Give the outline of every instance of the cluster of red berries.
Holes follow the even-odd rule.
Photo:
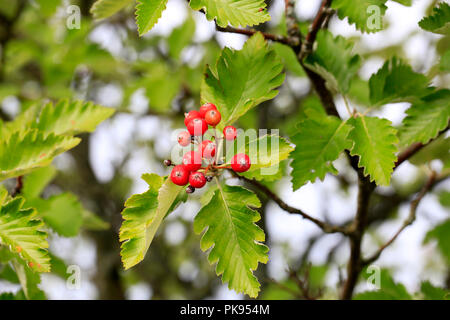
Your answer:
[[[193,193],[196,188],[202,188],[208,182],[212,180],[215,172],[220,169],[231,169],[237,172],[245,172],[250,168],[251,164],[248,155],[241,153],[237,154],[232,158],[230,166],[224,165],[216,165],[217,161],[216,156],[216,142],[221,138],[213,136],[214,141],[208,140],[202,140],[202,138],[210,126],[214,128],[221,122],[221,115],[214,104],[210,103],[206,103],[200,107],[199,111],[191,111],[185,114],[185,123],[187,130],[179,133],[177,140],[180,145],[185,147],[191,144],[198,144],[198,151],[189,151],[184,154],[181,165],[175,165],[171,173],[170,177],[173,183],[182,186],[189,184],[186,190],[187,193]],[[228,141],[232,141],[236,139],[237,135],[236,127],[228,126],[223,129],[223,138]],[[165,160],[165,164],[169,166],[173,164],[170,160]],[[203,160],[207,165],[202,167]],[[209,171],[213,175],[208,175]]]

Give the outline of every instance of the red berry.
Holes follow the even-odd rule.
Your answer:
[[[201,144],[201,151],[203,158],[210,159],[212,159],[215,155],[216,150],[216,146],[215,143],[209,140],[203,140]]]
[[[189,182],[192,187],[197,188],[201,188],[205,185],[207,181],[205,176],[203,173],[199,172],[191,172],[189,178]]]
[[[232,140],[236,139],[237,133],[237,129],[234,127],[232,126],[228,126],[224,128],[223,133],[226,140]]]
[[[205,116],[205,120],[207,124],[212,126],[215,127],[221,120],[221,115],[219,111],[217,110],[210,110],[206,112]]]
[[[182,164],[189,172],[194,171],[196,171],[201,168],[202,160],[201,154],[199,152],[193,151],[189,151],[184,155],[182,160]]]
[[[178,134],[177,140],[180,145],[184,147],[184,146],[188,146],[191,142],[191,136],[189,132],[187,131],[183,131]]]
[[[203,118],[194,118],[196,119],[192,119],[187,125],[187,128],[190,134],[194,136],[202,136],[208,130],[208,126],[206,122]]]
[[[232,159],[231,164],[232,169],[236,172],[243,172],[248,171],[251,165],[248,155],[242,153],[238,153],[240,154],[236,154]]]
[[[205,118],[206,113],[211,110],[217,110],[217,108],[214,104],[210,103],[206,103],[200,107],[199,112],[201,116],[201,117]]]
[[[190,121],[196,118],[202,118],[203,116],[197,111],[193,110],[188,113],[185,114],[185,117],[184,122],[186,126],[187,126]]]
[[[173,183],[180,186],[183,186],[187,184],[189,179],[189,172],[184,165],[176,165],[172,170],[170,177]]]

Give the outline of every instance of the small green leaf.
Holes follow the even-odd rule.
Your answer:
[[[442,288],[436,287],[433,285],[428,281],[424,281],[421,285],[421,291],[426,301],[427,300],[446,300],[450,299],[450,290],[447,290]]]
[[[155,174],[147,174],[142,177],[149,185],[149,190],[144,193],[131,196],[125,203],[125,208],[122,212],[122,216],[124,220],[120,229],[119,236],[122,243],[121,248],[122,261],[125,269],[129,269],[144,259],[146,253],[163,219],[169,212],[183,187],[178,186],[172,183],[170,179],[165,179]]]
[[[351,150],[351,155],[355,155],[359,156],[358,167],[364,167],[364,175],[370,175],[370,181],[374,181],[379,185],[389,185],[392,172],[397,158],[396,153],[398,140],[396,136],[396,129],[393,128],[389,120],[373,117],[369,117],[361,115],[356,118],[351,118],[346,122],[353,127],[348,137],[353,141],[353,146]]]
[[[298,125],[298,133],[292,137],[292,142],[297,145],[295,149],[292,153],[293,160],[291,164],[292,170],[291,174],[292,178],[293,188],[295,191],[309,181],[313,182],[318,178],[323,180],[328,172],[335,174],[339,173],[331,163],[338,158],[342,151],[351,148],[352,143],[348,138],[349,133],[352,128],[344,122],[333,116],[321,116],[311,117],[305,120]]]
[[[67,136],[57,136],[52,133],[46,136],[40,131],[33,129],[24,133],[16,132],[6,141],[0,141],[0,181],[9,178],[25,174],[36,168],[49,165],[55,156],[76,146],[80,141],[80,139]]]
[[[374,291],[366,291],[355,295],[354,300],[411,300],[412,298],[406,289],[404,285],[400,283],[396,283],[392,278],[389,273],[386,269],[382,269],[380,276],[380,288]],[[363,270],[362,274],[366,279],[374,273],[368,273]]]
[[[429,16],[424,18],[419,22],[419,26],[423,29],[431,32],[446,35],[450,34],[450,5],[445,2],[440,2],[438,6],[433,9],[433,13]]]
[[[174,29],[168,38],[169,52],[170,56],[176,59],[178,59],[183,49],[190,44],[194,35],[196,28],[195,21],[191,15],[188,15],[186,21],[180,26]]]
[[[305,72],[300,64],[298,59],[293,49],[286,45],[276,42],[272,43],[273,48],[277,54],[281,59],[285,67],[285,69],[289,71],[296,76],[300,77],[304,77],[306,75]]]
[[[219,185],[210,202],[200,210],[194,220],[194,231],[199,234],[206,229],[202,237],[200,246],[203,251],[211,249],[207,258],[211,264],[217,263],[216,270],[217,275],[222,275],[222,282],[228,282],[228,287],[238,292],[243,292],[252,297],[257,297],[260,285],[253,273],[257,268],[259,262],[268,263],[268,248],[261,243],[265,240],[264,232],[254,223],[260,220],[260,214],[252,208],[258,208],[262,205],[256,195],[246,189],[236,186]]]
[[[351,81],[359,69],[361,61],[359,55],[353,54],[353,48],[354,44],[341,36],[334,37],[332,33],[327,30],[320,30],[317,36],[317,46],[313,53],[305,59],[305,64],[311,69],[322,76],[327,82],[328,89],[345,94],[349,91]]]
[[[23,209],[24,198],[18,197],[10,200],[0,197],[0,244],[8,246],[12,251],[17,253],[20,258],[27,262],[32,269],[41,272],[50,272],[50,259],[47,251],[48,245],[46,240],[47,234],[41,231],[43,225],[42,221],[35,219],[37,212],[33,208]]]
[[[229,24],[236,27],[241,26],[243,27],[257,25],[270,20],[270,16],[266,9],[266,4],[264,0],[191,0],[190,3],[191,8],[195,10],[204,10],[206,14],[207,19],[211,20],[215,19],[218,25],[222,27],[226,27]]]
[[[33,127],[38,129],[43,132],[59,134],[72,135],[84,132],[93,132],[99,123],[110,117],[115,111],[114,109],[100,106],[91,102],[77,101],[62,100],[54,105],[51,102],[46,104],[42,109],[37,120],[33,123]]]
[[[261,180],[268,176],[274,175],[278,173],[279,163],[288,158],[290,153],[293,149],[285,139],[275,134],[267,134],[257,137],[255,133],[255,137],[247,137],[243,135],[238,136],[233,146],[227,150],[226,163],[231,163],[231,159],[235,154],[242,153],[249,155],[251,164],[250,169],[242,175],[260,180]]]
[[[447,219],[442,223],[438,225],[427,233],[424,240],[424,243],[428,243],[432,240],[437,240],[438,247],[449,264],[450,262],[450,219]]]
[[[429,81],[425,75],[413,71],[411,67],[402,61],[394,57],[383,65],[383,67],[378,70],[378,72],[372,75],[369,81],[370,93],[370,99],[372,103],[377,106],[388,103],[401,102],[413,102],[424,95],[428,93],[430,89],[428,87]]]
[[[332,3],[332,8],[337,10],[338,17],[341,19],[347,17],[350,24],[355,24],[357,29],[367,33],[376,32],[381,30],[381,26],[378,28],[371,28],[369,24],[371,17],[376,14],[380,14],[375,18],[379,18],[381,23],[381,19],[384,15],[387,8],[385,4],[388,0],[360,0],[356,1],[352,0],[333,0]],[[373,8],[378,11],[369,10]]]
[[[148,32],[157,22],[161,16],[166,7],[168,0],[138,0],[136,7],[136,21],[138,28],[139,35],[141,36]]]
[[[107,18],[111,16],[132,2],[132,0],[97,0],[93,5],[90,10],[91,14],[93,15],[95,19],[102,19]]]
[[[438,134],[448,126],[450,118],[450,90],[443,89],[421,99],[421,101],[412,105],[406,112],[407,116],[403,119],[403,125],[399,132],[400,136],[401,145],[408,145],[414,142],[420,142],[424,144],[437,137]]]
[[[281,62],[277,57],[275,51],[269,49],[267,43],[261,33],[257,33],[247,40],[242,50],[236,51],[228,48],[224,48],[215,68],[207,68],[201,91],[201,97],[203,102],[210,102],[216,104],[222,115],[222,120],[221,127],[231,124],[253,107],[263,102],[274,98],[279,93],[275,89],[283,83],[284,75],[282,72],[283,66]]]

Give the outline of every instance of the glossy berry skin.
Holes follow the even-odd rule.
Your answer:
[[[223,132],[225,139],[231,141],[235,139],[236,139],[237,135],[237,129],[235,127],[231,126],[228,126],[224,128]]]
[[[182,163],[186,170],[190,172],[192,171],[196,171],[201,168],[202,160],[201,154],[199,152],[193,151],[189,151],[183,156]]]
[[[189,178],[189,182],[192,187],[197,188],[201,188],[205,185],[207,181],[206,178],[203,173],[199,172],[191,172]]]
[[[231,161],[231,165],[232,169],[236,172],[243,172],[248,171],[251,165],[249,156],[248,155],[241,153],[239,153],[234,156]]]
[[[164,159],[164,165],[169,166],[173,165],[172,164],[172,161],[170,159],[166,159],[165,161]]]
[[[208,159],[212,159],[215,155],[216,150],[216,146],[215,143],[209,140],[203,140],[201,144],[201,149],[202,157]]]
[[[186,185],[188,183],[189,179],[189,171],[182,165],[176,165],[172,170],[170,177],[172,182],[177,185],[182,186]]]
[[[185,117],[184,122],[186,126],[187,126],[190,121],[197,118],[203,118],[203,116],[197,111],[193,110],[186,114],[185,113]]]
[[[184,147],[189,145],[191,142],[191,134],[187,131],[183,131],[179,133],[177,137],[177,140],[180,145]]]
[[[210,103],[206,103],[200,107],[199,112],[201,116],[201,117],[205,118],[207,112],[211,110],[217,110],[217,108],[214,104]]]
[[[192,136],[202,136],[208,130],[208,126],[204,118],[196,118],[194,119],[193,119],[187,124],[187,128],[189,132]]]
[[[217,110],[210,110],[206,112],[205,116],[205,120],[208,125],[215,127],[221,120],[221,115],[219,111]]]

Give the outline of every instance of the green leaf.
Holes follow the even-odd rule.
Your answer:
[[[421,291],[424,296],[425,301],[426,300],[448,300],[450,297],[450,291],[445,289],[433,286],[429,281],[423,281],[421,285]]]
[[[57,136],[52,133],[46,136],[37,130],[30,130],[24,133],[16,132],[6,141],[0,141],[0,181],[9,178],[25,174],[36,168],[49,165],[55,156],[76,146],[80,141],[80,139],[67,136]]]
[[[286,70],[290,71],[293,74],[299,77],[303,77],[305,76],[305,72],[300,64],[298,59],[293,49],[290,47],[286,45],[276,42],[272,43],[273,48],[277,54],[281,59],[284,65]]]
[[[355,24],[357,29],[367,33],[376,32],[381,30],[381,26],[377,29],[369,27],[369,24],[371,16],[378,13],[378,11],[376,12],[369,10],[371,6],[376,6],[379,10],[380,15],[379,19],[381,19],[384,15],[387,8],[385,4],[387,0],[361,0],[357,1],[351,0],[333,0],[332,3],[332,8],[337,10],[338,17],[341,19],[347,17],[350,24]]]
[[[423,29],[435,33],[446,35],[450,34],[450,5],[444,2],[440,2],[438,7],[434,7],[432,15],[426,17],[419,21],[419,26]]]
[[[129,269],[144,259],[146,253],[162,221],[173,205],[178,195],[183,188],[172,183],[170,179],[165,179],[155,174],[147,174],[142,177],[149,185],[149,190],[144,193],[131,196],[125,203],[125,208],[122,212],[122,216],[124,220],[120,229],[119,236],[121,243],[121,252],[122,260],[125,269]]]
[[[77,197],[69,193],[64,193],[45,199],[37,198],[27,201],[27,205],[34,207],[43,218],[47,225],[59,234],[66,237],[72,237],[78,234],[83,222],[83,208]]]
[[[222,282],[228,282],[228,287],[238,292],[243,292],[252,297],[257,297],[260,285],[252,271],[257,269],[259,262],[264,263],[268,261],[268,248],[261,243],[265,240],[264,232],[254,223],[260,220],[260,214],[252,208],[258,208],[262,205],[256,195],[246,189],[236,186],[219,185],[210,202],[200,210],[194,220],[194,230],[198,235],[206,228],[201,240],[201,249],[205,251],[211,248],[208,259],[211,264],[217,263],[216,270],[217,275],[222,275]]]
[[[433,160],[438,159],[442,161],[444,165],[444,169],[450,168],[450,137],[446,138],[442,136],[436,139],[428,144],[420,150],[414,155],[407,160],[414,165],[421,165],[429,163]]]
[[[440,60],[439,67],[440,71],[446,72],[450,72],[450,50],[447,50],[442,56]]]
[[[92,102],[60,100],[55,106],[50,102],[43,107],[39,115],[38,120],[33,123],[33,127],[47,133],[52,132],[56,134],[74,135],[83,132],[93,132],[99,123],[110,117],[116,110],[96,105]]]
[[[412,4],[412,0],[392,0],[394,1],[401,4],[405,6],[411,6]]]
[[[48,167],[43,167],[35,170],[29,174],[25,176],[22,191],[23,196],[28,199],[38,198],[50,181],[55,177],[56,173],[56,169],[52,166],[46,166]]]
[[[102,19],[107,18],[111,16],[132,2],[132,0],[97,0],[93,5],[90,10],[91,14],[93,15],[95,19]]]
[[[43,226],[42,221],[35,219],[37,212],[33,208],[23,209],[24,198],[17,197],[8,201],[4,197],[0,197],[1,208],[0,209],[0,243],[10,247],[10,249],[19,254],[20,258],[27,262],[30,267],[34,270],[42,272],[50,272],[50,259],[47,250],[48,244],[46,240],[47,234],[40,230]]]
[[[383,67],[378,70],[378,72],[372,75],[369,81],[370,97],[372,104],[379,106],[387,103],[402,102],[413,102],[424,95],[429,91],[428,87],[429,81],[425,75],[413,71],[412,68],[401,60],[394,57],[383,65]]]
[[[270,16],[266,9],[266,4],[264,0],[191,0],[190,3],[191,8],[195,10],[204,10],[206,14],[207,19],[211,20],[215,19],[217,24],[222,27],[225,27],[229,24],[236,27],[241,26],[243,27],[257,25],[270,20]]]
[[[439,193],[439,201],[441,205],[445,207],[450,208],[450,191],[446,191],[444,190]]]
[[[138,28],[139,35],[141,36],[148,32],[157,22],[161,16],[166,7],[168,0],[138,0],[136,7],[136,21]]]
[[[190,44],[194,35],[196,27],[195,21],[191,15],[188,15],[186,21],[180,26],[174,29],[168,38],[169,52],[170,56],[176,59],[178,59],[182,51],[186,46]]]
[[[334,37],[332,33],[327,30],[320,30],[317,36],[317,46],[314,52],[305,59],[305,65],[320,75],[326,80],[328,88],[335,92],[346,94],[349,90],[351,81],[359,69],[361,61],[359,55],[352,54],[354,44],[341,36]]]
[[[396,135],[396,129],[393,128],[389,120],[372,117],[368,117],[361,115],[356,118],[350,118],[347,123],[354,127],[350,132],[349,137],[353,142],[353,146],[351,150],[351,155],[355,155],[359,156],[358,167],[364,167],[364,176],[370,175],[370,181],[375,181],[377,185],[389,185],[394,166],[397,159],[396,155],[397,149],[396,145],[398,142]]]
[[[222,120],[221,127],[231,124],[253,107],[263,102],[274,98],[279,92],[274,89],[283,83],[284,75],[282,72],[283,66],[273,50],[269,49],[267,44],[263,37],[260,33],[257,33],[247,40],[242,50],[236,51],[228,48],[224,48],[215,68],[207,68],[204,81],[202,84],[201,97],[203,102],[212,102],[217,106],[222,115]]]
[[[442,223],[438,225],[427,233],[424,240],[424,243],[428,243],[432,240],[437,240],[438,247],[448,263],[450,263],[450,219],[448,219]]]
[[[421,101],[412,105],[406,112],[407,116],[403,119],[403,125],[400,131],[400,140],[402,145],[408,145],[414,142],[420,142],[424,144],[437,137],[439,133],[448,126],[450,118],[450,90],[443,89],[421,99]]]
[[[267,134],[257,137],[255,132],[255,137],[247,137],[243,135],[239,135],[232,147],[227,149],[226,163],[231,163],[231,159],[235,154],[242,153],[249,155],[251,164],[250,170],[243,174],[247,177],[261,180],[268,176],[274,175],[278,173],[279,163],[288,158],[290,153],[293,149],[285,139],[275,134]]]
[[[295,191],[309,181],[313,182],[318,178],[323,180],[328,172],[335,174],[339,173],[331,162],[336,160],[344,149],[350,149],[352,144],[348,137],[351,127],[336,117],[320,115],[322,116],[310,117],[302,122],[298,126],[298,133],[292,137],[292,142],[297,145],[292,154],[293,161],[291,163],[292,170],[291,174],[292,178],[293,188]]]
[[[356,300],[410,300],[412,299],[410,295],[407,291],[404,285],[400,283],[396,283],[389,274],[389,273],[386,269],[382,269],[380,275],[380,289],[373,291],[368,291],[357,294],[353,299]],[[367,278],[374,273],[368,273],[363,271],[362,275]]]
[[[13,263],[14,269],[17,275],[20,285],[21,285],[24,298],[30,300],[45,300],[46,298],[45,294],[38,286],[41,282],[40,275],[27,266],[23,261],[18,262],[14,260]],[[20,297],[20,294],[17,295]]]

